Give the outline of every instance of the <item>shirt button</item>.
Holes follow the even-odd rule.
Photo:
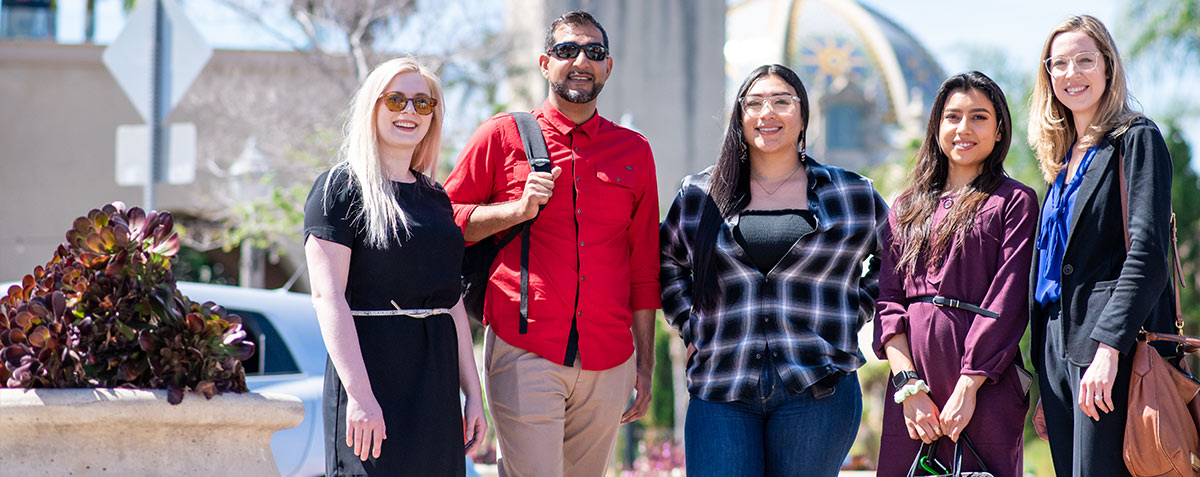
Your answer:
[[[577,316],[582,316],[582,312],[581,310],[577,312]]]
[[[580,181],[581,178],[577,176],[576,178],[575,176],[575,181]]]
[[[580,150],[578,149],[580,148],[576,147],[572,149],[577,152]]]
[[[576,212],[577,214],[581,214],[581,209],[577,209]]]
[[[768,323],[770,322],[770,318],[768,317],[764,317],[763,320],[764,323]]]
[[[581,247],[585,245],[585,242],[584,241],[580,241],[579,244]]]
[[[755,355],[755,359],[760,359],[762,358],[762,354],[760,353],[756,353]]]
[[[772,355],[774,357],[778,357],[779,355],[779,353],[777,352],[773,352]]]
[[[943,207],[946,209],[950,209],[953,205],[953,199],[952,199],[947,198],[943,203]]]
[[[1073,272],[1073,266],[1070,264],[1064,264],[1062,268],[1062,274],[1065,275],[1071,275]]]
[[[585,277],[584,276],[580,276],[580,280],[581,282],[585,280]]]

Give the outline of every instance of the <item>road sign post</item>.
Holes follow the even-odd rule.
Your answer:
[[[151,0],[138,3],[118,37],[103,53],[102,59],[147,125],[146,143],[143,147],[149,154],[131,153],[129,141],[138,136],[118,131],[117,183],[128,184],[129,168],[144,169],[143,207],[150,211],[154,207],[155,183],[167,180],[173,183],[186,177],[173,172],[167,175],[167,169],[178,169],[173,163],[178,159],[190,158],[194,170],[195,138],[194,125],[189,134],[164,134],[163,123],[211,57],[213,51],[174,0]],[[172,138],[190,138],[191,151],[181,150],[179,146],[166,144]],[[186,175],[188,183],[194,174]],[[135,155],[122,158],[120,154]]]
[[[163,73],[162,48],[164,28],[161,0],[151,0],[149,4],[153,10],[154,24],[153,28],[154,36],[151,47],[152,60],[151,75],[151,88],[149,94],[151,101],[151,118],[149,122],[150,131],[149,152],[149,163],[147,169],[146,181],[143,191],[143,207],[148,211],[154,210],[155,185],[159,180],[159,169],[161,169],[162,121],[165,115],[161,111],[161,94]]]

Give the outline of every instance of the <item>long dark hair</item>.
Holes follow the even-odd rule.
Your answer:
[[[721,151],[709,180],[709,200],[705,201],[697,231],[693,263],[693,301],[695,310],[711,310],[716,304],[718,283],[711,262],[722,220],[739,212],[747,206],[750,200],[749,145],[746,141],[742,125],[743,111],[740,101],[756,81],[767,76],[777,76],[793,88],[800,99],[801,131],[799,138],[799,148],[800,161],[804,160],[809,109],[807,92],[802,82],[793,70],[783,65],[771,64],[755,68],[744,81],[735,97]]]
[[[937,269],[947,255],[951,242],[961,246],[983,203],[1007,176],[1003,166],[1012,139],[1012,125],[1010,113],[1004,93],[992,79],[977,70],[952,76],[941,84],[930,113],[925,139],[918,154],[917,163],[909,178],[907,187],[895,203],[897,222],[893,232],[900,255],[895,271],[903,276],[912,276],[915,272],[916,264],[921,254],[926,254],[926,266],[931,270]],[[933,230],[931,226],[931,219],[945,191],[949,173],[949,159],[942,149],[939,140],[941,118],[948,98],[954,91],[979,91],[991,101],[998,120],[997,131],[999,138],[990,154],[985,158],[980,174],[967,185],[949,213]],[[931,244],[930,237],[936,237]]]
[[[755,68],[742,83],[734,100],[727,129],[720,154],[710,178],[709,193],[719,208],[722,217],[727,218],[741,211],[750,201],[749,145],[746,141],[742,125],[743,111],[740,101],[756,81],[767,76],[777,76],[793,88],[800,99],[801,131],[799,138],[800,156],[803,161],[806,144],[806,134],[809,115],[809,103],[805,86],[794,71],[784,65],[772,64]]]

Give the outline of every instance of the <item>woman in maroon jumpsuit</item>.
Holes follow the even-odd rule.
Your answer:
[[[941,439],[936,458],[949,467],[955,443],[965,430],[990,472],[1001,477],[1020,475],[1023,424],[1028,402],[1019,375],[1019,342],[1027,324],[1027,298],[1033,238],[1037,220],[1037,198],[1032,189],[1006,176],[1002,165],[1011,141],[1011,119],[1004,95],[996,84],[982,73],[972,72],[953,76],[942,85],[932,109],[925,140],[906,189],[897,200],[882,235],[883,252],[874,346],[877,356],[887,359],[894,375],[886,397],[879,467],[879,476],[906,475],[922,443]],[[963,470],[980,470],[980,465],[969,451],[964,453]]]

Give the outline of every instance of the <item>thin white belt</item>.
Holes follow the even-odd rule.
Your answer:
[[[407,316],[415,318],[425,318],[436,315],[449,314],[450,310],[446,308],[403,309],[392,299],[391,304],[396,308],[393,310],[351,310],[351,316]]]

